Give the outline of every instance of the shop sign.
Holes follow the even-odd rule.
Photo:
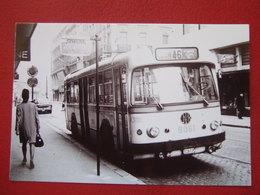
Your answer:
[[[28,37],[19,37],[19,38],[16,42],[16,60],[19,61],[29,61],[31,60],[30,49],[30,38]]]
[[[218,62],[222,64],[232,64],[236,63],[236,56],[233,54],[220,54],[216,55],[218,56]]]
[[[60,50],[62,55],[75,56],[87,56],[91,53],[92,47],[92,43],[91,41],[86,39],[87,38],[80,38],[76,37],[72,38],[68,37],[70,38],[62,38],[62,40],[60,46]]]

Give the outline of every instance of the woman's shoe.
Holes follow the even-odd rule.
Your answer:
[[[25,159],[24,158],[21,164],[22,165],[26,165],[27,160]]]
[[[34,161],[30,161],[30,169],[33,169],[35,166],[33,162]]]

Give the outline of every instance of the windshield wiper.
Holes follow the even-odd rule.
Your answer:
[[[187,86],[191,88],[197,95],[199,95],[206,104],[207,105],[209,105],[209,103],[205,98],[205,97],[200,94],[187,80],[186,81],[182,73],[180,73],[181,76],[183,81],[186,85]]]
[[[157,109],[158,110],[163,110],[164,108],[162,104],[152,95],[149,84],[148,83],[144,83],[147,85],[147,88],[149,92],[150,96],[154,101],[156,103]]]

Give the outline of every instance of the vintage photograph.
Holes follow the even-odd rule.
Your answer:
[[[15,38],[12,117],[10,167],[10,181],[57,182],[95,184],[167,185],[247,186],[252,186],[250,127],[250,45],[248,24],[173,24],[126,23],[17,23],[14,34]]]

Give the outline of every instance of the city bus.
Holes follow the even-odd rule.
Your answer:
[[[222,128],[218,90],[215,67],[216,62],[212,53],[208,49],[203,50],[198,47],[173,47],[144,48],[117,55],[99,62],[98,73],[94,64],[67,75],[64,81],[65,93],[65,105],[66,125],[73,135],[89,145],[99,146],[104,153],[135,159],[158,158],[162,159],[179,156],[197,154],[206,152],[211,153],[221,148],[221,144],[225,139],[225,132]],[[96,75],[98,75],[98,108],[96,97]],[[99,125],[97,127],[97,107],[98,109]],[[97,131],[100,138],[97,145]]]

